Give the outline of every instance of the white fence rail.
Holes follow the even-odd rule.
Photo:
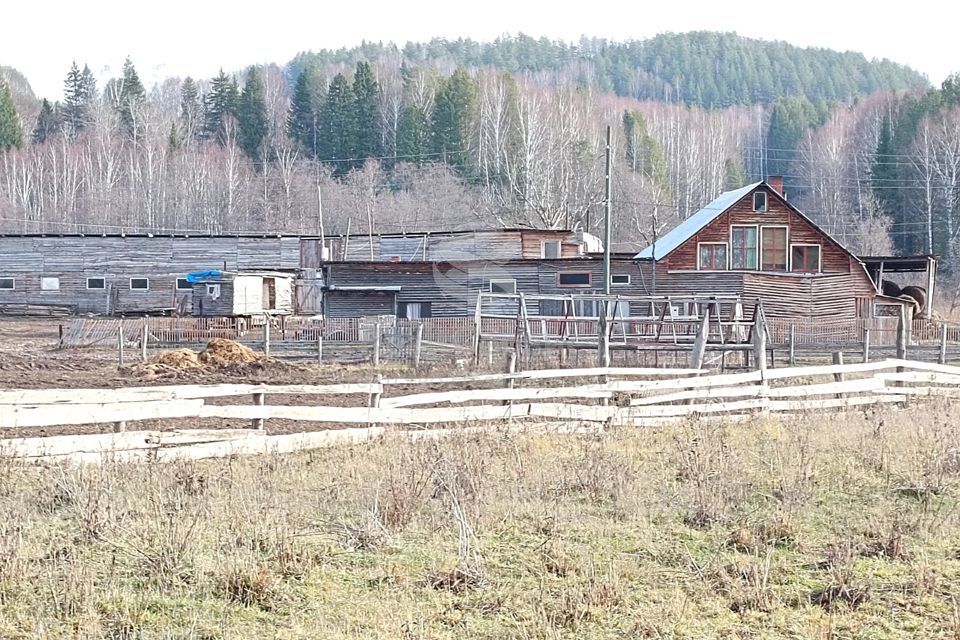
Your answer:
[[[654,426],[698,416],[742,419],[758,412],[800,412],[888,403],[901,403],[918,396],[960,397],[960,367],[896,360],[876,362],[776,369],[721,375],[702,375],[696,370],[644,369],[568,369],[449,378],[398,379],[331,385],[190,385],[111,389],[0,391],[0,429],[25,428],[114,423],[118,428],[140,421],[199,419],[250,420],[255,429],[199,429],[0,439],[0,455],[29,459],[97,460],[103,456],[171,458],[176,456],[203,457],[272,450],[289,451],[299,448],[365,440],[412,425],[442,425],[470,423],[510,423],[510,428],[529,428],[600,429],[612,426]],[[290,436],[269,436],[263,427],[277,419],[321,424],[321,431]],[[334,396],[353,397],[352,407],[323,404],[268,404],[269,395],[282,399],[292,395],[322,398]],[[394,388],[419,384],[452,386],[450,390],[389,395]],[[209,400],[248,397],[250,404],[220,404]],[[555,386],[542,385],[566,378],[572,382]],[[331,424],[354,426],[329,430]],[[531,381],[536,386],[518,386]]]

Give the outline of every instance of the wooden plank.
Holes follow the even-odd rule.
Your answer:
[[[183,385],[102,389],[49,389],[0,391],[0,405],[11,405],[26,404],[123,403],[166,400],[226,397],[246,395],[260,392],[272,395],[334,395],[367,394],[382,391],[382,387],[374,383],[350,383],[333,385],[270,385],[266,386],[247,384]]]
[[[453,404],[476,401],[501,400],[533,400],[555,398],[613,398],[613,392],[601,389],[573,387],[562,387],[558,388],[503,388],[425,393],[408,395],[382,399],[380,407],[404,407],[429,404],[448,403]]]
[[[855,393],[872,391],[884,388],[884,380],[872,377],[836,383],[813,384],[787,387],[774,387],[766,389],[758,386],[741,386],[695,389],[651,396],[631,400],[630,406],[645,406],[677,401],[737,397],[759,397],[763,396],[771,398],[804,397],[839,393]]]
[[[769,406],[770,412],[791,412],[817,410],[829,408],[842,408],[882,403],[891,403],[902,402],[906,399],[903,394],[893,395],[888,395],[874,394],[876,395],[854,397],[811,400],[771,400]]]
[[[882,394],[886,394],[910,396],[924,396],[954,398],[960,398],[960,389],[924,386],[922,387],[892,387],[879,390],[875,393]]]
[[[262,406],[230,405],[205,405],[199,412],[200,417],[212,417],[238,419],[282,419],[330,423],[391,424],[418,424],[471,421],[505,420],[526,415],[529,411],[529,404],[516,404],[504,406],[481,405],[477,406],[429,408],[386,408],[266,405]]]
[[[533,370],[515,373],[482,374],[471,376],[432,378],[407,378],[383,379],[383,385],[412,384],[443,384],[466,383],[490,381],[501,381],[511,379],[539,379],[607,376],[612,377],[654,377],[677,376],[691,376],[702,373],[698,370],[693,369],[597,367],[593,368],[538,370]]]
[[[189,429],[165,432],[150,430],[116,433],[14,438],[0,439],[0,456],[27,457],[65,455],[84,452],[101,453],[121,450],[154,449],[171,446],[180,446],[208,442],[217,442],[243,436],[251,430],[242,429]]]
[[[0,405],[0,428],[44,427],[50,426],[92,424],[135,421],[153,419],[198,417],[204,404],[202,400],[163,400],[128,403],[70,404],[68,411],[64,405]]]
[[[910,360],[904,360],[890,359],[889,362],[896,366],[922,371],[928,371],[956,375],[960,375],[960,367],[951,365],[947,365],[929,362],[925,362]]]
[[[960,385],[960,375],[956,375],[925,371],[909,371],[901,373],[897,372],[877,374],[877,378],[890,382],[934,383],[948,385]]]

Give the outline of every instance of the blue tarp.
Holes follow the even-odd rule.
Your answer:
[[[191,283],[201,282],[207,279],[222,277],[222,271],[218,270],[206,270],[204,271],[198,271],[187,274],[186,280]]]

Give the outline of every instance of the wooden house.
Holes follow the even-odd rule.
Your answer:
[[[192,283],[192,314],[196,316],[217,317],[250,317],[266,315],[289,315],[293,313],[293,274],[271,272],[263,273],[231,273],[215,271],[197,276],[188,273],[187,279]]]
[[[770,182],[758,182],[724,193],[651,244],[636,255],[653,295],[739,295],[746,299],[761,299],[768,317],[820,320],[872,317],[875,302],[883,297],[863,262],[788,201],[782,191],[782,179],[771,178]]]

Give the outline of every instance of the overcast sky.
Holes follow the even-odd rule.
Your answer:
[[[692,0],[553,2],[514,0],[337,0],[242,2],[163,0],[148,3],[129,0],[33,1],[4,3],[0,63],[23,71],[39,96],[60,99],[63,80],[72,60],[89,64],[102,82],[118,72],[124,58],[130,55],[147,86],[169,76],[211,77],[222,67],[232,71],[254,63],[285,63],[299,51],[355,45],[363,40],[404,42],[438,37],[489,40],[507,32],[577,41],[581,35],[619,40],[641,39],[666,31],[713,30],[734,31],[747,36],[786,41],[798,45],[860,51],[868,57],[886,58],[915,67],[937,85],[950,73],[960,70],[960,44],[957,33],[960,5],[956,0],[917,0],[896,3],[898,10],[881,9],[883,3],[815,0],[800,2]]]

